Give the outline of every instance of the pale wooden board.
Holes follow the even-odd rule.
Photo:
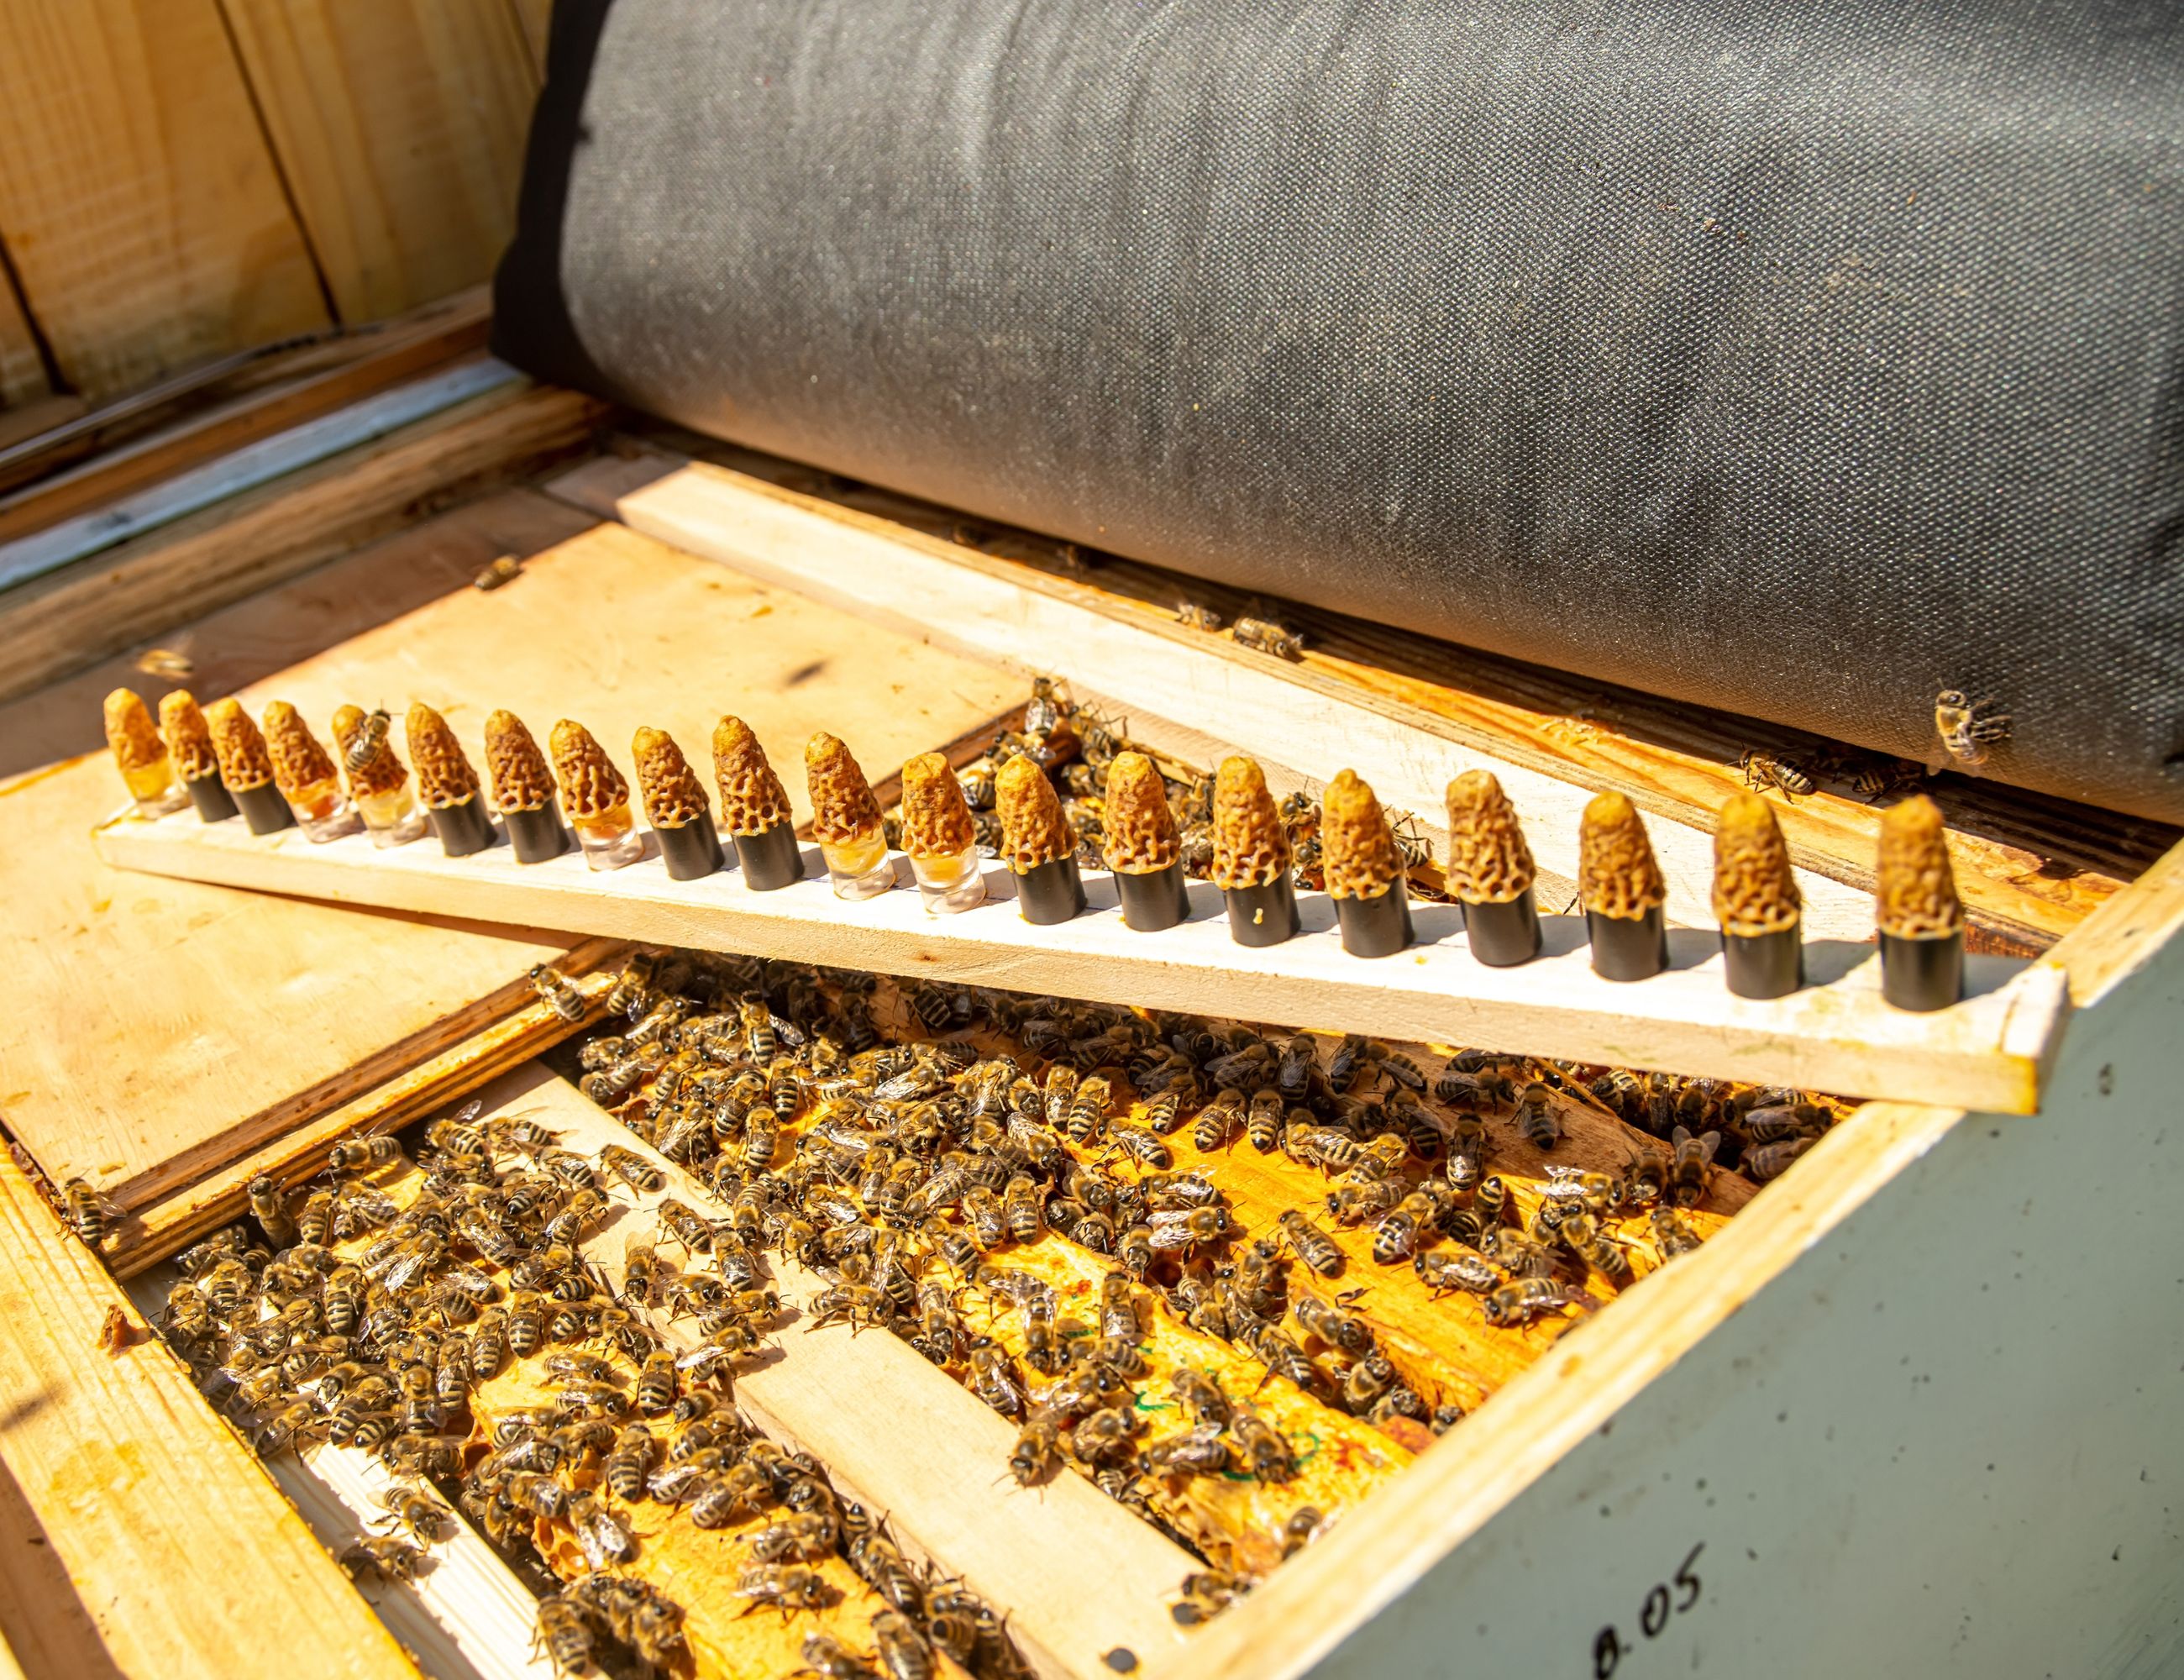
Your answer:
[[[628,776],[632,736],[644,724],[669,730],[710,787],[711,726],[725,710],[742,715],[768,748],[800,822],[811,812],[801,752],[811,732],[829,728],[850,745],[876,784],[914,754],[939,748],[1022,699],[1016,677],[784,591],[756,584],[611,523],[600,526],[528,560],[520,580],[491,592],[459,591],[369,631],[250,690],[253,701],[287,698],[317,724],[341,704],[385,704],[398,719],[414,699],[441,709],[482,772],[483,720],[499,706],[515,710],[543,744],[556,719],[568,715],[586,725]]]
[[[22,695],[173,625],[295,576],[412,522],[420,506],[571,453],[586,442],[602,405],[577,393],[525,384],[488,393],[252,490],[0,596],[0,699]]]
[[[49,1173],[115,1185],[213,1144],[264,1115],[307,1119],[290,1101],[299,1093],[348,1077],[352,1067],[521,976],[529,963],[557,954],[568,942],[498,929],[458,932],[408,916],[358,919],[320,907],[114,876],[100,864],[84,837],[114,804],[115,773],[102,749],[81,762],[50,762],[96,747],[100,696],[126,681],[153,702],[170,687],[116,661],[0,711],[6,769],[24,771],[0,787],[0,807],[25,840],[0,855],[0,921],[12,959],[10,1007],[0,1018],[0,1113]],[[172,634],[198,665],[190,681],[207,700],[408,606],[456,590],[499,554],[526,554],[566,537],[583,520],[536,496],[507,494],[426,524],[297,583],[221,611]],[[329,1088],[320,1106],[332,1107],[356,1093]]]
[[[226,14],[267,130],[339,315],[350,325],[392,314],[487,278],[513,229],[515,192],[537,75],[521,28],[503,0],[226,0]]]
[[[1543,874],[1543,904],[1561,910],[1574,894],[1578,819],[1591,792],[1430,728],[1391,718],[1373,698],[1323,676],[1163,624],[1116,616],[1085,592],[884,520],[708,464],[677,465],[656,456],[629,460],[601,457],[561,476],[548,487],[586,509],[735,568],[1022,670],[1055,673],[1264,759],[1323,782],[1346,765],[1367,780],[1386,804],[1413,810],[1445,856],[1445,787],[1467,769],[1492,770],[1516,804]],[[1691,926],[1711,926],[1712,837],[1705,831],[1657,816],[1648,825],[1668,884],[1670,921]],[[1865,940],[1873,933],[1870,896],[1808,869],[1797,871],[1810,936]]]
[[[106,1660],[60,1672],[181,1680],[282,1672],[327,1677],[413,1677],[417,1672],[241,1442],[209,1414],[178,1358],[149,1338],[110,1357],[95,1345],[109,1308],[128,1309],[127,1298],[59,1222],[14,1162],[0,1160],[0,1458],[43,1535],[8,1537],[9,1551],[38,1537],[66,1569],[68,1590],[9,1609],[64,1626],[56,1642],[75,1645],[64,1624],[87,1612],[105,1646]],[[10,1627],[8,1644],[21,1651],[28,1644]]]
[[[304,238],[292,214],[214,0],[9,0],[6,51],[0,53],[0,229],[28,298],[67,380],[93,397],[119,392],[200,359],[331,325]]]
[[[1414,904],[1419,946],[1388,960],[1361,960],[1342,951],[1325,895],[1301,895],[1304,935],[1277,947],[1253,950],[1233,943],[1215,887],[1191,883],[1191,920],[1162,934],[1136,934],[1123,925],[1107,875],[1085,872],[1092,912],[1059,926],[1031,927],[1016,912],[1008,871],[989,864],[989,902],[962,915],[928,916],[909,889],[849,904],[835,898],[806,847],[807,879],[781,892],[753,893],[732,870],[696,882],[670,882],[656,854],[610,875],[590,871],[574,854],[541,865],[519,866],[504,848],[452,861],[424,843],[381,852],[359,837],[315,846],[293,832],[263,838],[178,815],[152,822],[125,817],[98,831],[101,854],[117,866],[358,904],[495,920],[1163,1009],[1815,1089],[1848,1096],[1964,1103],[2015,1113],[2036,1109],[2040,1076],[2069,1014],[2062,971],[2003,959],[1970,959],[1966,1002],[1927,1015],[1897,1011],[1880,999],[1877,957],[1866,947],[1819,943],[1808,948],[1814,985],[1783,1000],[1734,999],[1723,986],[1716,936],[1689,931],[1671,933],[1672,969],[1645,982],[1618,985],[1592,974],[1580,921],[1546,918],[1546,955],[1519,968],[1489,969],[1469,958],[1454,905]]]
[[[1145,1522],[1078,1476],[1063,1476],[1031,1490],[1016,1487],[1006,1472],[1015,1427],[892,1334],[810,1328],[799,1315],[772,1337],[776,1354],[736,1377],[736,1403],[768,1432],[811,1450],[844,1492],[886,1517],[899,1542],[1007,1612],[1011,1633],[1047,1680],[1096,1680],[1106,1653],[1123,1645],[1149,1662],[1184,1643],[1166,1607],[1195,1560]],[[564,1081],[535,1065],[487,1088],[487,1113],[523,1114],[560,1134],[560,1145],[588,1154],[611,1142],[649,1158],[668,1177],[660,1195],[616,1191],[621,1210],[583,1242],[586,1253],[618,1286],[627,1244],[656,1241],[671,1257],[677,1251],[649,1212],[667,1193],[709,1218],[727,1218],[730,1210]],[[806,1303],[825,1281],[777,1253],[766,1260],[786,1304]],[[671,1341],[695,1344],[694,1324],[655,1318]]]
[[[49,388],[31,326],[21,309],[12,285],[0,272],[0,410],[31,403],[49,396]],[[8,441],[0,433],[0,443]]]

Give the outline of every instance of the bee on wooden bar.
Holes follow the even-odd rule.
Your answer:
[[[540,999],[549,1004],[561,1019],[571,1023],[581,1023],[585,1018],[588,1007],[581,993],[559,971],[545,965],[534,965],[528,973],[529,980]]]
[[[1553,1107],[1552,1093],[1544,1082],[1535,1081],[1525,1087],[1514,1115],[1514,1125],[1529,1144],[1543,1152],[1552,1150],[1563,1138],[1562,1129]]]
[[[381,1135],[368,1138],[348,1139],[334,1144],[329,1154],[326,1171],[337,1176],[348,1176],[378,1170],[407,1159],[398,1141],[392,1136]]]
[[[1550,1277],[1517,1276],[1496,1288],[1485,1298],[1484,1305],[1487,1323],[1498,1327],[1516,1327],[1574,1307],[1589,1311],[1599,1305],[1596,1299],[1582,1289],[1564,1285]]]
[[[1590,1214],[1579,1213],[1564,1221],[1560,1232],[1561,1241],[1577,1256],[1620,1288],[1635,1281],[1631,1264],[1622,1245],[1607,1234]]]
[[[1291,1314],[1302,1328],[1329,1346],[1354,1357],[1361,1357],[1373,1347],[1373,1333],[1364,1321],[1340,1307],[1305,1292],[1299,1292],[1291,1302]]]
[[[1664,1199],[1679,1207],[1694,1207],[1705,1198],[1710,1185],[1713,1160],[1720,1143],[1720,1133],[1710,1131],[1696,1137],[1685,1128],[1678,1126],[1671,1135],[1674,1153]]]
[[[114,1221],[126,1216],[118,1204],[79,1177],[67,1180],[63,1188],[67,1221],[82,1243],[95,1251],[101,1246]]]
[[[1331,1277],[1339,1275],[1344,1267],[1344,1257],[1339,1247],[1297,1209],[1284,1210],[1278,1221],[1295,1254],[1310,1269],[1322,1277]]]
[[[1737,765],[1747,787],[1761,791],[1772,787],[1791,799],[1810,794],[1816,791],[1814,777],[1795,763],[1757,748],[1747,748],[1741,755]]]
[[[1422,1251],[1413,1257],[1412,1266],[1417,1276],[1437,1296],[1446,1293],[1462,1292],[1485,1296],[1500,1286],[1502,1277],[1478,1253],[1460,1249],[1452,1251]]]
[[[1679,1212],[1664,1203],[1653,1208],[1650,1215],[1654,1241],[1664,1261],[1694,1251],[1701,1246],[1702,1239]]]
[[[1259,1480],[1284,1483],[1292,1478],[1296,1470],[1295,1453],[1286,1438],[1256,1414],[1239,1413],[1232,1421],[1231,1432],[1242,1458]]]
[[[1765,1183],[1780,1176],[1802,1154],[1819,1140],[1812,1136],[1795,1136],[1745,1149],[1740,1162],[1741,1170],[1755,1182]]]
[[[1304,637],[1273,620],[1250,616],[1238,618],[1231,629],[1231,636],[1237,643],[1285,660],[1295,661],[1302,659],[1305,644]]]

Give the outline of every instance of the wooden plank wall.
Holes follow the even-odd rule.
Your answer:
[[[21,294],[0,280],[0,408],[20,408],[49,395],[42,342],[65,391],[96,403],[216,359],[295,337],[354,327],[402,313],[485,279],[509,235],[530,110],[538,87],[539,7],[521,0],[0,0],[0,250]]]

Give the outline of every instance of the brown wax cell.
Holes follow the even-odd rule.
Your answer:
[[[386,724],[383,715],[370,714],[353,704],[345,704],[335,712],[331,724],[352,794],[359,798],[391,793],[401,787],[408,774],[393,749],[390,726],[375,729],[372,720],[376,716]]]
[[[205,713],[207,726],[214,745],[222,781],[231,792],[239,793],[265,786],[274,780],[274,768],[265,738],[237,698],[231,697],[216,701]]]
[[[268,704],[264,717],[265,737],[276,783],[284,795],[291,798],[332,780],[336,773],[332,761],[297,709],[290,703],[276,700]]]
[[[710,814],[710,798],[678,745],[666,732],[644,726],[636,731],[632,751],[648,821],[656,828],[682,828]]]
[[[1210,878],[1224,891],[1263,887],[1287,876],[1292,859],[1289,839],[1260,766],[1250,758],[1233,756],[1223,760],[1216,774],[1212,811],[1214,854]]]
[[[599,816],[628,804],[628,783],[588,731],[578,723],[563,718],[554,726],[549,743],[566,813],[573,819]]]
[[[1964,918],[1947,844],[1944,820],[1938,806],[1927,795],[1915,795],[1886,811],[1881,821],[1876,873],[1876,924],[1880,932],[1902,938],[1932,937],[1960,932]]]
[[[1624,793],[1612,790],[1597,794],[1586,806],[1580,823],[1580,892],[1585,910],[1620,920],[1638,920],[1665,904],[1665,884],[1639,813]]]
[[[812,836],[823,845],[843,845],[872,834],[882,826],[882,812],[863,770],[844,743],[829,733],[814,734],[804,754],[813,810]]]
[[[1327,787],[1322,797],[1321,844],[1323,871],[1329,893],[1334,899],[1379,898],[1403,876],[1403,866],[1384,811],[1371,787],[1346,768]]]
[[[755,836],[791,821],[791,805],[787,793],[755,735],[741,719],[724,715],[714,727],[712,743],[722,826],[732,835]]]
[[[1444,873],[1446,887],[1451,896],[1469,904],[1510,903],[1520,898],[1535,884],[1535,863],[1516,813],[1496,777],[1489,771],[1474,769],[1450,782],[1446,794],[1450,831],[1449,854]]]
[[[1715,915],[1724,933],[1747,937],[1786,932],[1799,926],[1802,904],[1786,842],[1769,803],[1756,794],[1741,793],[1732,797],[1720,812],[1716,830],[1713,904]]]
[[[1020,755],[1004,766],[996,781],[996,809],[1002,829],[1001,859],[1018,875],[1072,855],[1075,843],[1053,787],[1035,761]]]
[[[485,754],[492,780],[493,803],[502,812],[540,809],[551,804],[556,792],[551,770],[527,727],[514,713],[503,709],[491,713],[485,725]]]
[[[105,734],[119,767],[125,771],[150,769],[168,755],[168,750],[142,698],[131,689],[120,687],[106,696],[103,708]]]
[[[1103,814],[1106,860],[1111,870],[1122,873],[1146,874],[1171,867],[1180,857],[1180,838],[1160,772],[1144,754],[1128,751],[1117,754],[1107,770]]]
[[[420,797],[427,807],[439,810],[459,805],[477,794],[479,779],[449,726],[437,711],[421,702],[410,706],[404,724],[410,759],[417,776]]]
[[[217,773],[217,759],[205,716],[192,697],[187,690],[174,690],[162,698],[159,707],[160,726],[176,770],[187,780],[195,781]]]
[[[976,846],[975,822],[956,775],[943,754],[933,753],[916,756],[905,763],[901,771],[901,804],[903,849],[913,858],[954,859]]]

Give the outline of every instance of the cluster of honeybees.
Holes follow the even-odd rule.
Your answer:
[[[1020,755],[1038,763],[1053,785],[1076,843],[1079,868],[1105,870],[1105,798],[1107,770],[1118,754],[1127,751],[1145,752],[1160,771],[1178,832],[1183,869],[1191,878],[1208,879],[1214,861],[1212,777],[1148,749],[1128,737],[1125,721],[1072,701],[1060,685],[1045,677],[1036,678],[1020,726],[999,734],[987,755],[959,772],[983,856],[998,856],[1003,838],[995,805],[998,766]],[[1320,860],[1320,804],[1305,793],[1287,795],[1278,809],[1290,844],[1293,883],[1298,890],[1321,890],[1325,885]],[[1387,813],[1393,840],[1407,869],[1415,870],[1431,862],[1432,847],[1413,814],[1392,808]],[[1432,899],[1443,896],[1426,882],[1411,882],[1412,896]],[[900,843],[897,817],[891,812],[887,819],[889,844]]]

